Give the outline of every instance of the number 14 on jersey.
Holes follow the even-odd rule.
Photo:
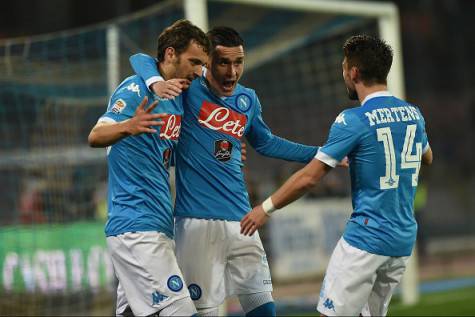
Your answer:
[[[399,176],[396,169],[397,165],[395,150],[391,129],[387,127],[376,129],[377,133],[378,141],[383,143],[385,155],[385,175],[380,178],[380,190],[398,188],[399,184]],[[400,157],[401,157],[401,161],[400,165],[401,169],[416,169],[412,175],[412,186],[416,188],[418,181],[418,177],[421,164],[422,148],[422,142],[415,143],[415,154],[412,154],[414,145],[414,140],[416,135],[417,125],[408,125],[406,129],[405,139],[402,151]]]

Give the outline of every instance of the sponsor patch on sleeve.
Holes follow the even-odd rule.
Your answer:
[[[116,114],[120,114],[126,107],[126,103],[123,99],[120,99],[116,100],[111,109],[111,113],[112,112]]]

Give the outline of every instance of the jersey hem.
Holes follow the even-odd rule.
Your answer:
[[[135,229],[127,229],[116,231],[114,231],[110,233],[105,232],[106,237],[108,237],[120,235],[125,233],[142,232],[148,232],[152,231],[159,232],[164,234],[171,239],[173,239],[173,233],[171,233],[166,230],[159,229],[155,228],[139,228]]]
[[[231,221],[235,221],[239,222],[245,214],[240,218],[234,217],[221,217],[213,215],[196,215],[188,213],[186,214],[175,214],[175,217],[176,219],[185,218],[201,219],[206,220],[216,220]]]

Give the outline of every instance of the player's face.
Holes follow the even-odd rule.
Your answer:
[[[207,63],[208,57],[202,46],[193,41],[192,41],[186,50],[177,57],[175,58],[174,62],[175,70],[175,74],[174,78],[182,78],[187,79],[191,81],[197,77],[202,76],[202,66]]]
[[[244,50],[243,46],[229,47],[218,45],[215,49],[211,61],[211,78],[209,78],[211,84],[214,90],[221,96],[231,96],[243,72],[244,66]]]
[[[351,75],[351,70],[350,70],[347,62],[346,57],[345,57],[342,64],[343,73],[343,77],[347,90],[348,96],[350,100],[358,100],[358,95],[353,81]]]

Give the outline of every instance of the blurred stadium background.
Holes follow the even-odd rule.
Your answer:
[[[121,0],[88,1],[68,0],[0,1],[0,315],[113,315],[115,279],[105,248],[103,228],[106,217],[107,173],[104,151],[87,147],[87,133],[106,108],[112,78],[123,78],[133,73],[127,59],[132,53],[145,52],[155,56],[156,38],[163,28],[185,15],[183,1]],[[395,315],[475,315],[475,169],[474,164],[475,106],[473,40],[475,2],[458,0],[391,1],[399,8],[402,46],[404,78],[407,100],[420,106],[426,118],[430,140],[435,156],[434,166],[422,170],[415,210],[419,223],[418,262],[411,281],[422,296],[413,305],[396,298],[390,312]],[[345,38],[356,33],[379,34],[377,19],[346,15],[326,14],[216,1],[207,2],[208,26],[229,25],[240,31],[246,42],[247,60],[242,83],[257,90],[264,108],[264,118],[276,134],[307,144],[321,144],[336,115],[349,105],[341,78],[341,46]],[[350,210],[348,177],[343,169],[329,176],[303,200],[290,207],[287,213],[278,215],[262,232],[275,282],[275,296],[279,314],[313,314],[326,261],[341,233]],[[249,150],[246,173],[251,199],[258,203],[300,165],[264,158]],[[230,299],[225,310],[232,315],[241,314],[238,302]]]

